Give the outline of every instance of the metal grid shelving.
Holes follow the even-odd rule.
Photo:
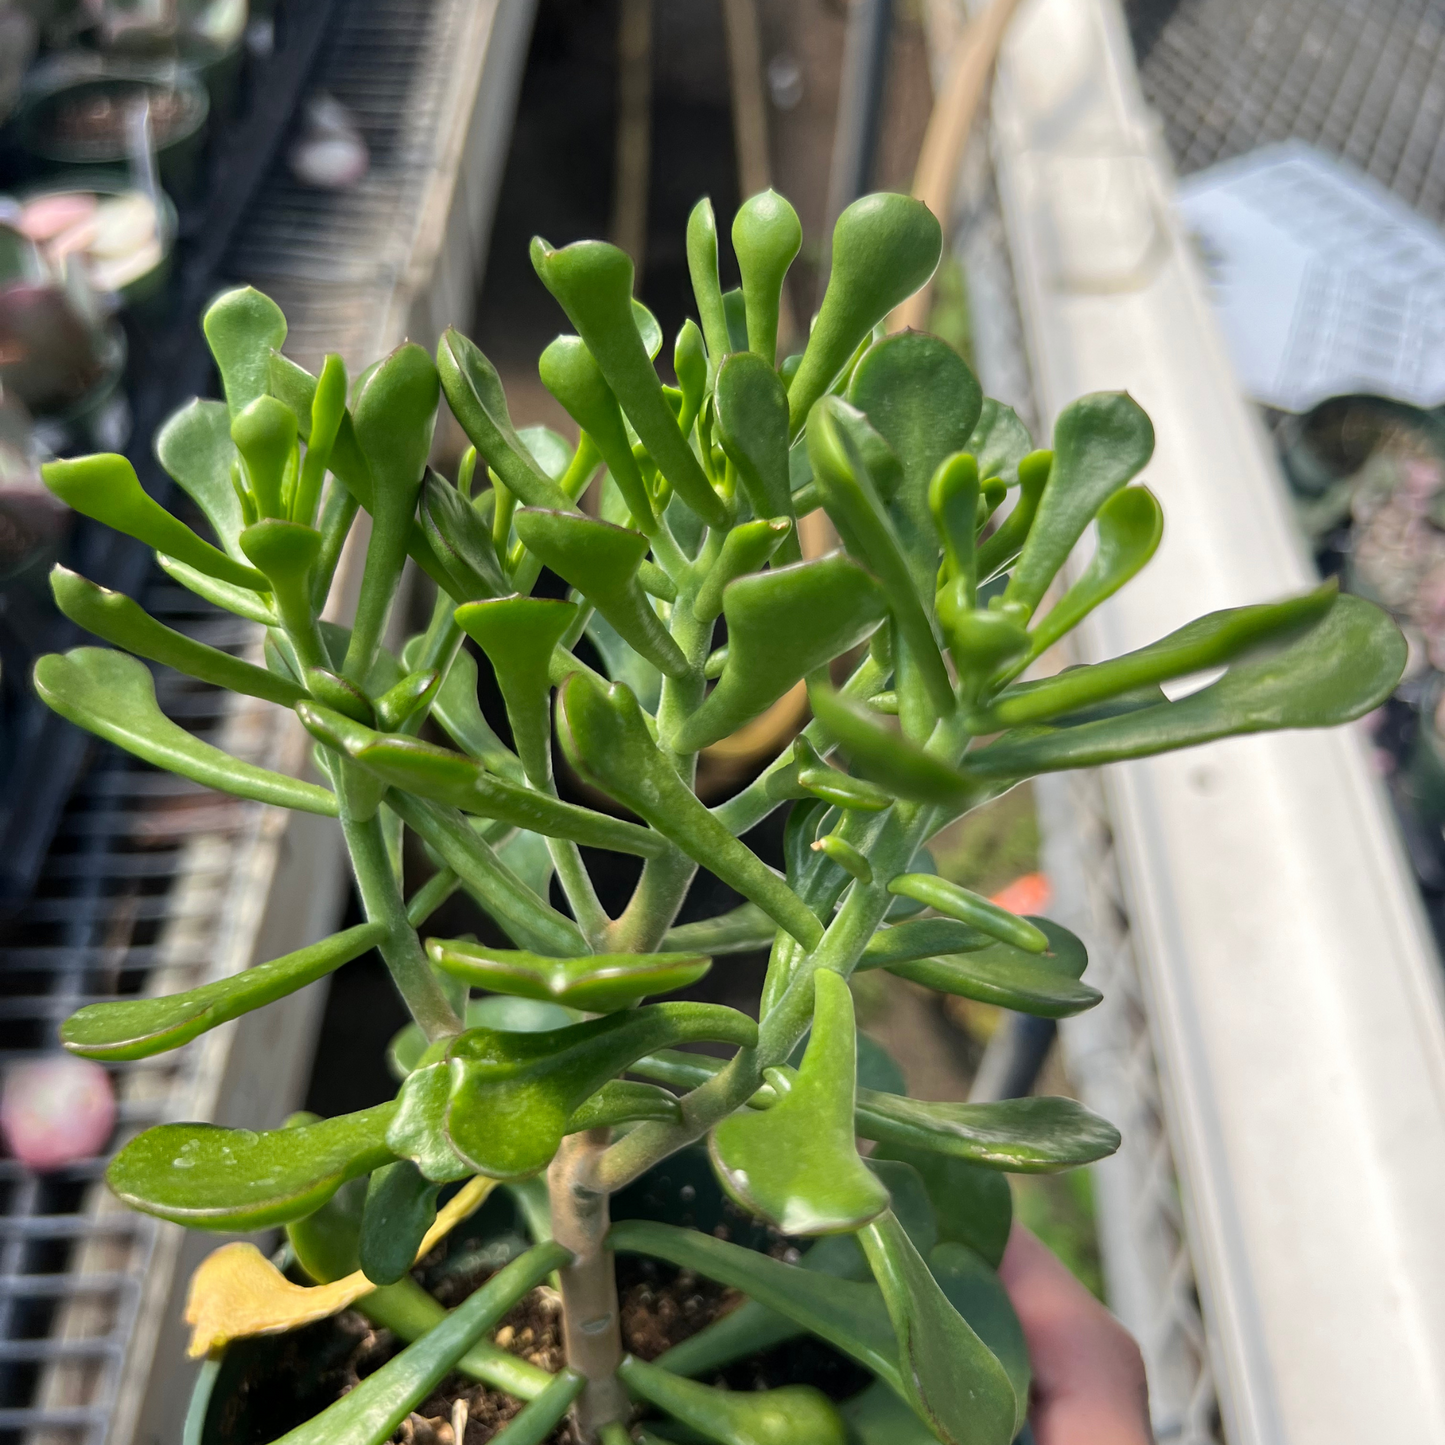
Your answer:
[[[1179,170],[1185,174],[1270,143],[1298,137],[1363,169],[1431,220],[1445,220],[1445,7],[1436,0],[1127,0],[1125,11],[1138,60],[1144,97],[1161,115],[1169,149]]]
[[[251,856],[264,841],[264,807],[221,796],[104,747],[68,803],[31,902],[0,931],[0,1061],[8,1062],[50,1052],[60,1020],[84,1002],[189,988],[232,968]],[[104,1441],[147,1285],[160,1225],[117,1206],[101,1182],[105,1158],[92,1158],[39,1177],[12,1160],[0,1160],[0,1440],[26,1439],[30,1445]],[[162,668],[156,680],[161,707],[188,730],[250,760],[275,759],[282,715],[261,705],[236,710],[225,695]],[[200,1091],[208,1050],[202,1040],[172,1054],[110,1068],[118,1102],[117,1146],[143,1128],[187,1113]],[[143,597],[150,613],[191,636],[234,653],[254,651],[259,629],[211,609],[158,574]]]
[[[469,320],[531,23],[531,0],[339,0],[309,83],[353,109],[371,154],[370,172],[351,192],[305,192],[278,158],[253,198],[220,273],[265,288],[292,320],[287,350],[305,365],[339,349],[354,370],[410,333],[429,344],[444,323]],[[82,1002],[191,987],[305,943],[334,926],[342,898],[339,841],[308,818],[221,796],[153,769],[108,746],[94,745],[92,761],[69,798],[31,901],[0,926],[0,1064],[53,1051],[59,1020]],[[193,1373],[181,1358],[180,1300],[188,1270],[216,1241],[126,1211],[104,1189],[102,1157],[41,1177],[0,1159],[0,1445],[174,1445]],[[201,1118],[250,1127],[274,1127],[304,1088],[320,998],[314,989],[162,1057],[112,1068],[120,1112],[111,1146],[164,1119]],[[308,739],[291,716],[266,704],[233,697],[161,669],[156,681],[163,712],[233,754],[287,772],[303,767]],[[256,655],[258,628],[213,610],[155,572],[140,597],[152,615],[215,646]]]

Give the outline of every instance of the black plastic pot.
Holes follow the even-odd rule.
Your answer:
[[[357,1340],[345,1334],[333,1318],[284,1335],[255,1337],[233,1343],[220,1357],[206,1361],[194,1390],[181,1445],[266,1445],[334,1399],[334,1383],[328,1395],[328,1381],[354,1348]],[[611,1197],[611,1218],[655,1220],[709,1233],[723,1227],[732,1242],[761,1251],[778,1244],[778,1236],[741,1213],[724,1198],[703,1147],[695,1147],[676,1154],[628,1188]],[[863,1387],[867,1373],[820,1341],[803,1337],[784,1346],[793,1368],[824,1388],[840,1377]],[[461,1254],[470,1243],[524,1234],[523,1220],[503,1190],[496,1190],[481,1209],[453,1235],[452,1252]],[[623,1268],[649,1269],[648,1263],[623,1256]]]

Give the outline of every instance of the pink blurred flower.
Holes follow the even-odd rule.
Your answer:
[[[11,1154],[35,1172],[54,1170],[101,1153],[108,1141],[115,1122],[116,1106],[110,1075],[100,1064],[64,1053],[13,1066],[7,1073],[0,1096],[0,1131]]]

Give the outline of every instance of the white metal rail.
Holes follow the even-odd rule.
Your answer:
[[[1255,737],[1109,770],[1104,779],[1133,935],[1149,1007],[1226,1432],[1233,1445],[1354,1445],[1367,1440],[1445,1441],[1445,1017],[1440,964],[1359,730]],[[1160,444],[1146,478],[1166,507],[1166,540],[1154,565],[1092,620],[1081,642],[1090,659],[1140,646],[1205,610],[1277,597],[1314,581],[1260,425],[1236,387],[1191,256],[1171,214],[1171,174],[1155,122],[1141,100],[1126,31],[1114,0],[1025,0],[1004,49],[993,103],[994,157],[1040,413],[1047,419],[1083,391],[1128,388],[1153,416]]]

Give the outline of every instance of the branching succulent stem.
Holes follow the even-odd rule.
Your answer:
[[[398,889],[387,850],[379,811],[367,819],[343,818],[342,826],[367,921],[384,923],[388,931],[379,948],[393,979],[414,1020],[431,1041],[460,1032],[464,1026],[448,1000],[427,959],[415,929],[408,920],[406,905]]]
[[[664,1159],[706,1134],[714,1125],[743,1105],[764,1082],[763,1071],[785,1062],[812,1020],[811,975],[824,966],[848,977],[892,902],[885,881],[905,868],[928,833],[933,809],[900,803],[894,810],[874,852],[875,882],[867,887],[855,883],[816,951],[799,964],[786,990],[764,1019],[757,1049],[740,1049],[725,1069],[682,1099],[682,1124],[642,1123],[606,1151],[598,1161],[594,1176],[597,1185],[610,1193],[622,1188]]]
[[[610,1130],[598,1129],[566,1137],[547,1172],[554,1240],[573,1252],[573,1262],[560,1270],[564,1343],[569,1366],[583,1375],[588,1382],[573,1411],[584,1441],[593,1442],[603,1425],[627,1420],[628,1398],[616,1372],[623,1355],[613,1256],[604,1243],[610,1224],[607,1193],[596,1186],[595,1166],[608,1145]]]

